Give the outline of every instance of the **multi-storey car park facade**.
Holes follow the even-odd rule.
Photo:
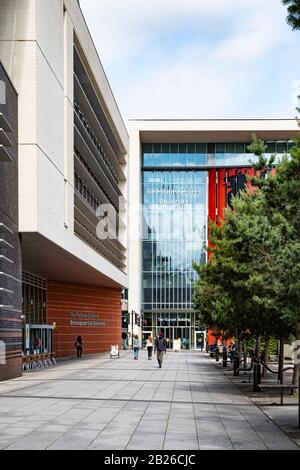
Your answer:
[[[127,168],[129,137],[78,3],[73,0],[26,0],[19,2],[0,0],[0,59],[18,95],[18,123],[19,127],[18,146],[18,229],[21,246],[22,283],[18,283],[19,313],[14,334],[20,338],[15,353],[17,360],[14,368],[4,377],[21,375],[21,352],[33,352],[36,337],[42,341],[38,352],[55,351],[58,357],[74,355],[74,343],[78,335],[83,336],[85,353],[93,353],[108,350],[112,344],[121,344],[121,291],[127,287]],[[100,208],[104,206],[114,208],[116,216],[115,237],[101,237],[96,229],[98,223],[107,217],[107,211]],[[6,309],[11,302],[8,292],[0,307]],[[0,377],[4,369],[0,363]]]
[[[230,198],[247,184],[246,174],[253,174],[254,155],[250,154],[247,149],[253,132],[268,143],[266,154],[276,153],[278,158],[288,152],[299,129],[295,120],[134,120],[129,123],[131,153],[129,177],[129,211],[130,221],[128,310],[136,312],[141,316],[141,326],[133,325],[134,332],[139,332],[144,339],[150,334],[156,335],[158,331],[163,330],[169,348],[173,348],[174,340],[180,338],[182,347],[189,349],[197,349],[205,346],[206,339],[215,342],[215,338],[208,336],[193,308],[193,284],[197,278],[192,264],[206,259],[206,252],[208,219],[220,224],[224,216],[224,210],[230,203]],[[131,323],[135,316],[131,314]]]

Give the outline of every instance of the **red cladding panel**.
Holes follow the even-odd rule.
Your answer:
[[[219,169],[218,172],[218,225],[222,225],[221,224],[224,220],[224,212],[227,206],[226,197],[226,169]]]
[[[209,170],[209,201],[208,205],[209,211],[208,217],[213,221],[216,222],[216,173],[216,169],[213,169]]]

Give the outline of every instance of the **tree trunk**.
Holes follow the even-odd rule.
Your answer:
[[[267,338],[265,338],[264,356],[264,362],[267,367],[269,363],[269,354],[270,340],[267,336]],[[264,367],[263,366],[262,374],[263,378],[267,373],[267,369]]]
[[[295,332],[295,336],[296,342],[298,341],[299,343],[298,350],[296,350],[297,348],[297,343],[296,343],[294,353],[294,365],[293,380],[293,384],[294,386],[298,386],[299,382],[300,368],[300,323],[299,321],[296,325]],[[297,392],[300,393],[300,390]]]
[[[284,338],[282,337],[280,337],[279,357],[278,366],[278,381],[280,381],[281,385],[283,382],[283,376],[284,358]]]

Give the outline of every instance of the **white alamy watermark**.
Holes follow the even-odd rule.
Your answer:
[[[99,221],[96,227],[96,234],[99,240],[114,239],[120,239],[120,233],[122,226],[131,226],[128,236],[133,241],[145,240],[158,237],[160,241],[175,240],[204,242],[206,239],[206,220],[207,216],[204,204],[190,204],[186,201],[174,201],[176,202],[164,201],[149,206],[132,203],[130,212],[131,218],[129,221],[129,215],[126,211],[126,203],[123,197],[119,198],[119,208],[118,212],[112,204],[103,204],[99,205],[96,211],[96,215]]]
[[[292,361],[295,365],[296,365],[300,364],[300,340],[297,340],[292,343],[293,348]]]
[[[6,363],[6,345],[3,340],[2,342],[0,339],[0,365],[5,365]]]

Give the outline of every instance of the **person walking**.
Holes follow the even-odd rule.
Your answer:
[[[160,369],[162,366],[163,358],[163,354],[166,353],[166,341],[164,337],[162,332],[159,332],[159,333],[155,340],[155,348],[154,352],[157,352],[157,359]]]
[[[122,334],[123,350],[127,350],[127,334],[124,330],[122,333]]]
[[[138,360],[138,355],[140,347],[140,344],[139,340],[138,335],[134,335],[133,343],[134,353],[134,360]]]
[[[77,351],[77,358],[81,358],[82,357],[83,345],[83,341],[81,336],[78,336],[76,341],[74,345],[76,347]]]
[[[146,345],[148,353],[148,360],[152,360],[153,343],[153,337],[150,335],[147,339]]]

